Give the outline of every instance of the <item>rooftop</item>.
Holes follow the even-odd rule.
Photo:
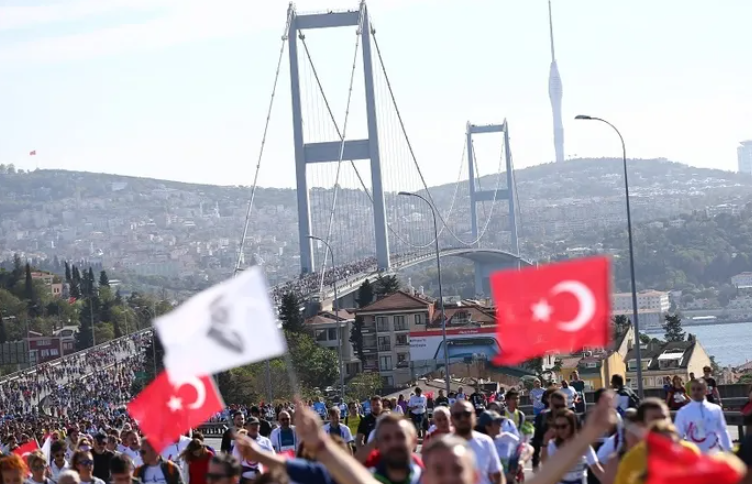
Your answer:
[[[385,311],[408,310],[418,310],[430,308],[434,303],[433,299],[410,294],[404,291],[399,291],[395,293],[378,300],[362,308],[355,310],[356,313],[369,313]]]

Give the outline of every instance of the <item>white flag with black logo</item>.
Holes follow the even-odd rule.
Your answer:
[[[165,350],[164,364],[171,380],[180,380],[196,376],[211,375],[237,367],[283,355],[287,351],[284,336],[278,326],[269,296],[264,274],[260,266],[254,266],[241,274],[196,295],[171,312],[156,319],[154,324]]]

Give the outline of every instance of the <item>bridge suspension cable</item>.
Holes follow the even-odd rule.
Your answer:
[[[372,29],[372,36],[381,68],[386,81],[387,88],[395,111],[412,160],[417,170],[422,184],[427,194],[431,204],[435,207],[437,207],[419,164],[413,146],[407,133],[406,126],[398,106],[394,92],[390,81],[379,45],[375,30],[376,29]],[[441,221],[443,227],[446,227],[447,232],[456,240],[461,244],[469,246],[474,245],[480,240],[479,236],[477,240],[469,242],[463,240],[449,227],[447,222],[439,210],[436,210],[437,214]],[[497,181],[497,185],[493,199],[496,204],[499,188],[499,184]],[[488,225],[489,218],[486,223],[483,233],[485,233],[485,229]],[[435,238],[429,243],[434,244]],[[501,173],[501,169],[499,169],[499,174]]]
[[[250,197],[247,206],[246,214],[239,248],[238,257],[234,271],[234,275],[241,270],[244,257],[244,249],[248,230],[251,218],[262,160],[265,149],[267,136],[274,104],[276,92],[286,45],[288,38],[288,34],[292,17],[293,10],[289,9],[286,23],[282,38],[272,90],[266,117],[264,129],[256,165]]]
[[[346,140],[346,135],[350,113],[355,73],[360,45],[363,17],[363,12],[361,9],[356,36],[356,40],[353,58],[343,125],[340,135],[341,140],[334,184],[334,189],[328,223],[326,239],[326,243],[330,244],[335,213],[337,206],[338,194],[340,187],[340,178]],[[299,36],[304,47],[305,52],[317,82],[321,86],[318,75],[316,72],[309,49],[306,42],[304,33],[300,32]],[[323,291],[327,263],[329,253],[324,246],[323,262],[321,266],[321,270],[319,288],[319,292]],[[324,98],[326,107],[331,114],[330,106],[328,101],[322,90],[322,94]]]
[[[311,56],[310,51],[304,37],[302,37],[302,44],[314,79],[323,100],[324,106],[343,147],[345,138],[344,132],[344,128],[341,130],[332,109],[328,97],[325,92],[317,70]],[[466,153],[466,146],[463,140],[463,149],[455,188],[447,215],[442,218],[442,222],[451,215],[456,201],[459,188],[459,182],[461,178],[463,164]],[[424,248],[429,247],[434,243],[434,239],[425,244],[416,244],[402,237],[402,235],[389,224],[386,225],[388,229],[398,240],[406,245],[416,248]],[[353,169],[359,183],[372,205],[373,203],[373,197],[358,168],[352,159],[348,161]],[[439,233],[439,237],[447,227],[446,223],[442,223]],[[352,87],[353,77],[351,76],[349,95],[352,93]],[[339,185],[335,185],[335,197]],[[325,251],[325,262],[329,252]],[[348,96],[348,107],[350,101]],[[340,159],[339,164],[344,160]]]

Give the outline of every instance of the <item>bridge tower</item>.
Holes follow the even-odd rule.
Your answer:
[[[473,124],[468,121],[466,131],[466,141],[467,145],[470,205],[471,227],[472,240],[476,242],[475,247],[479,246],[479,236],[477,212],[477,203],[485,201],[508,201],[509,225],[511,244],[509,251],[519,257],[519,248],[517,218],[516,213],[516,200],[513,164],[510,148],[508,123],[505,119],[502,124],[480,125]],[[480,190],[476,187],[475,156],[473,145],[473,134],[503,133],[503,138],[506,174],[506,188]],[[487,284],[488,277],[493,270],[502,268],[475,261],[475,286],[476,294],[489,295]]]
[[[311,219],[307,173],[307,164],[334,162],[342,160],[370,160],[376,256],[379,269],[389,269],[390,264],[387,227],[379,147],[371,45],[372,30],[366,5],[363,0],[358,11],[353,11],[298,15],[292,3],[288,12],[290,19],[288,38],[293,121],[293,134],[295,157],[301,274],[315,272],[312,241],[307,237],[311,233]],[[360,29],[365,91],[368,139],[345,140],[343,148],[341,139],[329,142],[307,143],[304,138],[297,41],[303,30],[355,26]]]

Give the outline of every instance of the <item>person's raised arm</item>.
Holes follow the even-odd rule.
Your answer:
[[[575,438],[564,445],[552,456],[548,458],[544,466],[541,466],[539,472],[526,484],[556,484],[576,463],[587,452],[589,447],[616,423],[616,413],[614,407],[614,392],[608,392],[601,397],[586,421],[585,425],[580,433]]]
[[[338,445],[323,431],[319,417],[309,409],[301,407],[296,416],[296,426],[299,436],[306,445],[315,450],[317,460],[323,464],[337,482],[352,484],[378,484],[377,480],[351,455]]]
[[[236,435],[236,449],[243,459],[248,461],[257,462],[269,468],[284,468],[287,458],[283,456],[264,450],[254,441],[245,435]]]

